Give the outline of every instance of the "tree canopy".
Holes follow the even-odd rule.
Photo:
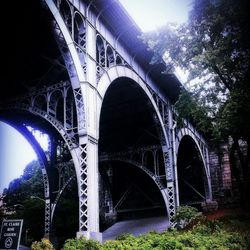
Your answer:
[[[176,66],[187,71],[189,76],[182,93],[177,101],[176,106],[180,116],[185,117],[193,121],[200,130],[205,133],[211,132],[213,141],[227,141],[231,137],[230,154],[231,165],[238,174],[238,180],[244,179],[244,186],[249,187],[249,168],[250,122],[250,76],[249,70],[250,58],[250,42],[249,37],[250,33],[249,16],[249,1],[243,0],[194,0],[192,9],[190,13],[188,22],[179,26],[175,24],[169,24],[156,31],[143,34],[142,38],[148,45],[149,49],[154,52],[152,63],[159,62],[163,58],[167,65],[165,74],[172,74]],[[239,144],[239,140],[245,141],[247,149],[245,154]],[[240,164],[236,165],[235,157],[239,160]]]

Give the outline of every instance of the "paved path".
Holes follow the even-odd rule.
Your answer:
[[[163,217],[156,217],[133,220],[130,220],[118,222],[113,225],[109,228],[103,232],[103,242],[110,239],[114,239],[118,236],[124,233],[130,233],[136,236],[152,231],[162,232],[167,229],[168,223],[167,218],[162,216]]]
[[[147,218],[132,220],[127,220],[118,222],[113,225],[109,228],[103,232],[103,242],[110,239],[114,239],[118,236],[124,233],[130,233],[136,236],[152,231],[162,232],[167,229],[168,223],[167,219],[164,215],[160,217],[155,217]],[[18,250],[29,250],[30,248],[25,247],[20,245]]]
[[[19,246],[19,250],[30,250],[31,248],[21,245]]]

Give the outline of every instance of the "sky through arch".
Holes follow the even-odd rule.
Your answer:
[[[8,187],[9,183],[14,179],[20,177],[23,173],[24,168],[32,161],[38,159],[32,147],[22,134],[20,133],[14,128],[6,123],[0,121],[0,195],[4,189]],[[37,130],[34,135],[44,150],[47,150],[48,146],[48,140],[45,135],[41,135]],[[30,130],[32,128],[27,128]]]

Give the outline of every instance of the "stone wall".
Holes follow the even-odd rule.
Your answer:
[[[236,183],[235,179],[232,177],[229,159],[229,149],[228,145],[223,145],[220,149],[220,153],[219,153],[215,151],[211,151],[209,157],[210,162],[211,180],[213,196],[213,199],[217,201],[219,204],[219,206],[229,206],[238,203],[239,199],[239,194]]]

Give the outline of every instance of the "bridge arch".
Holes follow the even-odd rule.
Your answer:
[[[181,141],[184,136],[190,136],[195,143],[202,159],[202,163],[203,162],[207,177],[209,178],[210,175],[208,165],[207,167],[206,157],[205,153],[201,146],[202,143],[204,148],[206,146],[204,142],[200,140],[201,141],[200,144],[197,137],[190,129],[186,128],[183,128],[179,130],[176,136],[176,152],[178,152],[179,146]]]
[[[99,107],[97,111],[97,117],[98,119],[97,124],[100,124],[100,117],[102,104],[106,93],[111,84],[116,80],[120,78],[126,78],[131,80],[140,87],[140,88],[146,95],[150,102],[152,106],[157,117],[159,124],[160,122],[161,131],[163,134],[166,145],[169,147],[170,143],[165,129],[161,114],[160,113],[154,99],[152,95],[147,87],[146,83],[132,70],[130,68],[123,66],[118,65],[108,69],[101,77],[98,83],[97,88],[98,93],[100,98],[100,103]]]
[[[103,73],[97,85],[97,89],[99,96],[99,100],[97,112],[97,124],[99,124],[98,136],[99,140],[99,151],[103,151],[104,147],[106,150],[126,150],[126,148],[119,147],[119,149],[114,147],[105,148],[102,137],[104,133],[102,126],[103,126],[102,121],[111,120],[111,116],[105,114],[105,119],[102,118],[103,113],[103,109],[108,110],[108,105],[112,114],[112,119],[117,120],[125,119],[123,126],[121,121],[117,123],[124,127],[128,119],[135,120],[135,124],[139,124],[141,130],[146,130],[137,118],[136,111],[139,117],[142,113],[141,106],[145,109],[150,120],[146,120],[146,124],[153,124],[153,130],[144,135],[144,142],[146,146],[152,145],[153,142],[161,146],[164,153],[162,159],[162,169],[164,169],[164,173],[167,177],[167,167],[172,169],[172,165],[166,166],[169,161],[169,154],[165,153],[170,147],[170,139],[163,121],[163,118],[153,97],[146,84],[134,71],[127,67],[123,66],[113,66]],[[133,146],[132,139],[137,145],[144,146],[134,131],[130,134],[129,130],[126,132],[122,131],[123,134],[128,133],[129,138],[134,136],[134,138],[130,139],[125,138],[124,145]],[[165,176],[164,185],[165,185],[164,192],[164,199],[168,216],[173,215],[169,208],[168,194],[166,182],[166,178]],[[135,125],[132,125],[130,120],[127,127],[131,128],[136,131]],[[155,160],[155,154],[152,152],[151,162],[154,164]],[[117,142],[112,138],[108,141],[111,145]],[[123,141],[124,137],[118,134],[119,138],[117,141]],[[127,99],[130,101],[130,107],[126,106]],[[171,196],[171,209],[173,209],[173,199]],[[157,138],[152,140],[146,138],[151,136]],[[130,118],[123,118],[123,113]],[[117,130],[119,125],[115,125],[115,130]],[[116,107],[115,109],[110,108],[112,105]],[[146,117],[146,113],[144,113],[144,117]],[[115,121],[111,126],[114,126]],[[163,171],[157,171],[162,173]],[[121,113],[117,115],[116,113]]]
[[[199,143],[198,139],[199,140],[191,130],[186,128],[181,128],[177,134],[176,139],[176,149],[177,167],[176,169],[178,178],[177,179],[177,187],[179,190],[179,194],[180,204],[187,202],[186,200],[188,199],[190,203],[200,203],[206,200],[212,199],[211,188],[209,168],[206,159],[205,150],[204,152],[205,145],[202,145],[203,141]],[[190,190],[189,194],[185,193],[184,190]]]
[[[190,136],[192,138],[196,145],[201,155],[203,163],[205,164],[203,165],[206,165],[205,161],[205,157],[204,156],[201,148],[196,136],[194,134],[191,130],[186,128],[183,128],[179,130],[176,137],[176,151],[178,152],[179,147],[180,143],[184,136]]]
[[[1,116],[1,120],[6,120],[8,124],[17,129],[29,142],[36,153],[40,164],[43,176],[45,199],[45,224],[44,231],[46,237],[51,237],[51,230],[54,225],[54,217],[58,202],[62,194],[72,180],[76,179],[78,196],[80,196],[81,191],[79,187],[80,185],[80,172],[79,167],[80,163],[81,149],[76,139],[70,136],[64,128],[61,122],[54,117],[50,115],[46,112],[35,107],[30,107],[29,105],[16,103],[18,104],[13,104],[5,108],[1,108],[2,113]],[[28,115],[28,119],[31,117],[36,117],[46,122],[50,129],[52,129],[57,132],[58,136],[64,141],[74,164],[73,163],[75,174],[74,176],[73,174],[63,186],[58,194],[54,195],[50,184],[53,182],[49,174],[50,166],[46,156],[38,142],[34,139],[32,134],[27,130],[27,128],[21,125],[21,121],[16,122],[15,117],[16,114],[24,114]],[[4,113],[9,109],[14,110],[9,115]]]
[[[128,164],[139,170],[140,170],[144,173],[150,178],[157,188],[157,189],[160,193],[163,201],[165,205],[165,212],[164,212],[167,216],[168,220],[169,218],[169,204],[167,194],[166,187],[164,183],[161,179],[156,177],[154,173],[149,170],[146,166],[144,166],[140,163],[134,160],[129,159],[125,157],[121,157],[117,156],[118,157],[104,157],[100,159],[100,161],[101,163],[106,162],[119,162]]]
[[[51,228],[51,218],[50,207],[51,203],[50,196],[50,184],[48,174],[48,162],[45,154],[42,148],[38,142],[29,130],[22,124],[20,122],[14,121],[10,118],[4,118],[0,117],[1,121],[2,121],[18,131],[28,142],[31,146],[35,153],[41,169],[43,180],[44,193],[44,197],[46,201],[45,206],[44,229],[44,233],[45,235],[49,235]]]
[[[60,135],[65,142],[70,152],[72,159],[74,163],[77,179],[78,185],[80,185],[79,180],[79,175],[80,175],[78,167],[79,165],[79,159],[80,151],[78,143],[75,139],[70,137],[60,122],[58,121],[53,117],[46,113],[46,112],[35,107],[31,108],[30,106],[23,104],[24,105],[17,104],[16,105],[10,106],[7,108],[12,109],[21,112],[28,112],[29,114],[37,116],[49,123]]]
[[[133,166],[140,169],[150,177],[157,186],[160,189],[158,190],[163,190],[165,187],[162,181],[157,179],[152,171],[151,171],[145,166],[144,166],[138,162],[134,160],[129,159],[122,157],[113,157],[109,158],[109,157],[105,159],[105,157],[99,162],[112,161],[118,161],[131,164]]]
[[[85,126],[86,117],[85,116],[85,107],[83,97],[82,88],[80,83],[85,81],[86,77],[85,73],[86,67],[85,57],[84,57],[82,48],[85,49],[85,44],[86,40],[85,29],[81,26],[76,28],[76,33],[79,37],[79,45],[76,45],[74,41],[77,38],[71,35],[75,32],[72,29],[72,19],[74,7],[69,1],[65,1],[57,6],[54,1],[45,0],[49,10],[54,18],[55,36],[57,43],[65,63],[71,83],[75,99],[76,111],[77,111],[78,129],[79,133],[85,132],[86,127]],[[79,18],[76,18],[76,21],[79,21]],[[74,26],[77,26],[76,22]]]

